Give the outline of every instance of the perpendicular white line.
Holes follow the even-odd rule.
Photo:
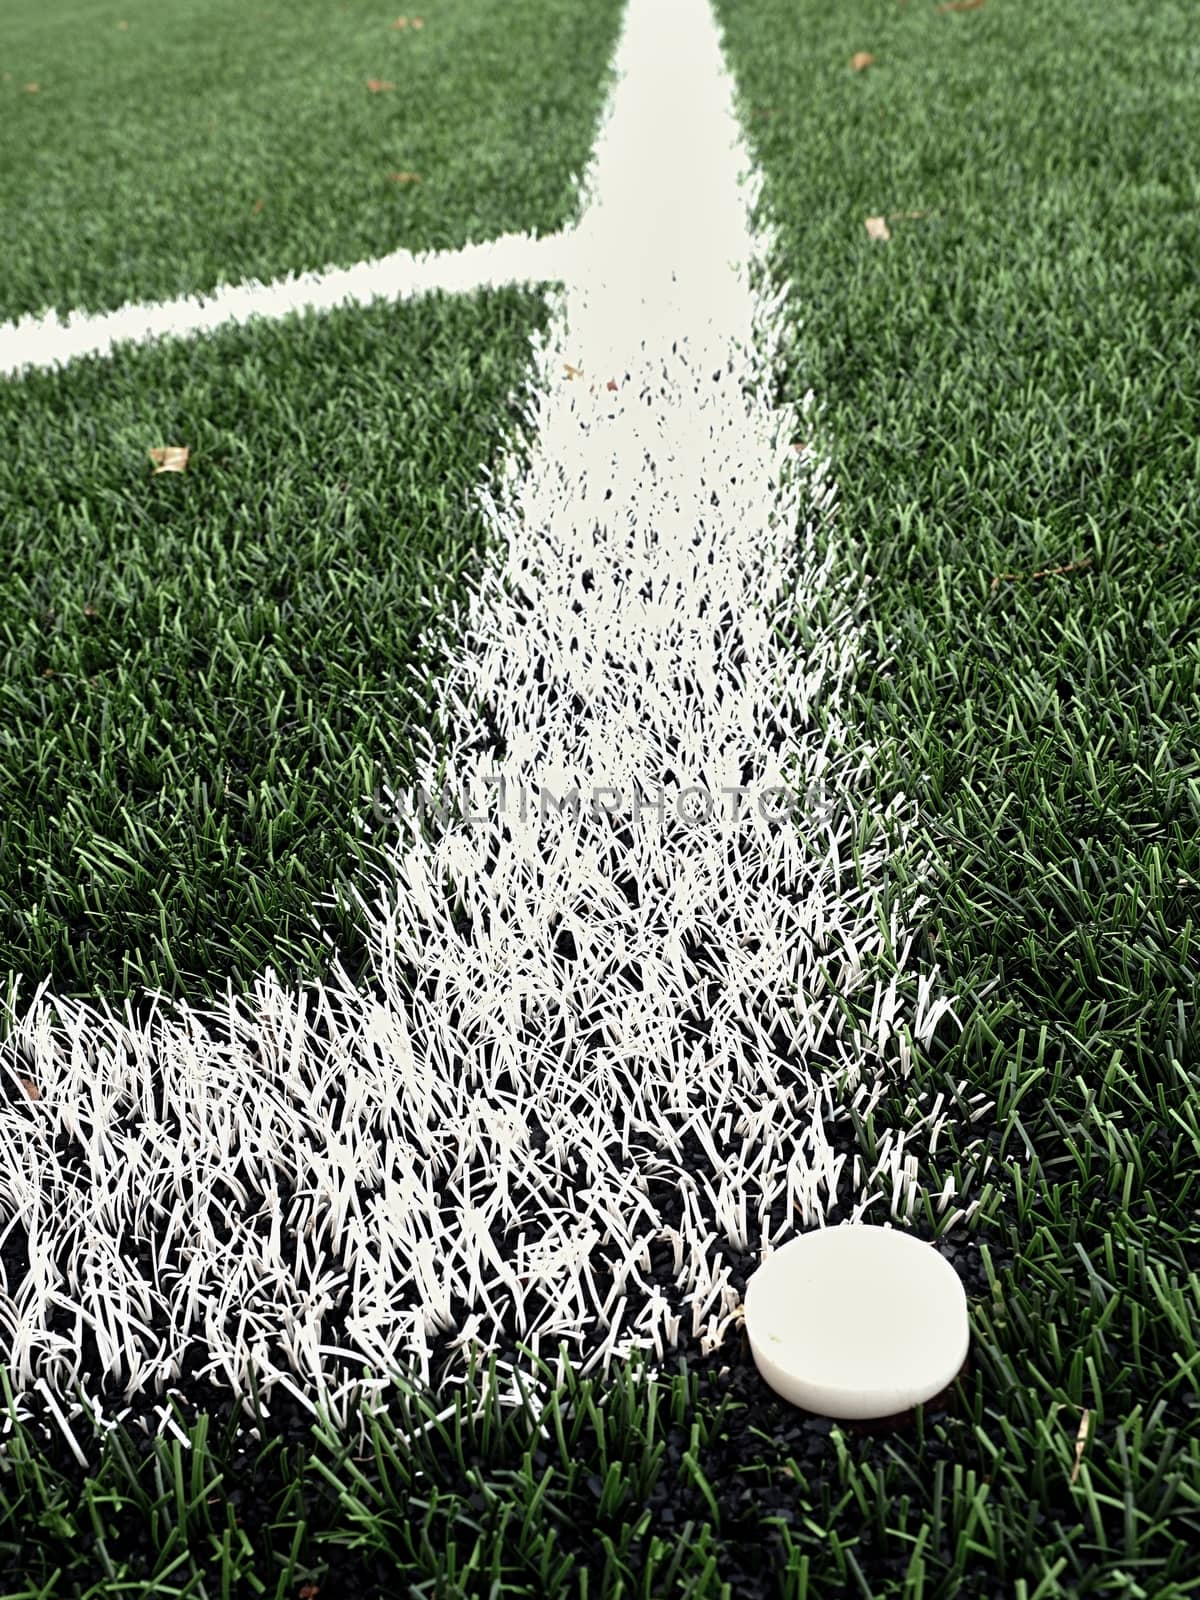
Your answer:
[[[408,299],[436,292],[463,293],[515,285],[554,282],[560,278],[569,245],[570,229],[539,238],[515,233],[450,251],[415,253],[403,250],[347,267],[293,273],[267,284],[252,280],[162,302],[131,303],[109,312],[72,311],[64,318],[51,309],[40,315],[29,314],[0,326],[0,377],[19,377],[31,372],[59,368],[84,357],[107,356],[123,346],[194,337],[257,319],[276,320],[293,313]]]

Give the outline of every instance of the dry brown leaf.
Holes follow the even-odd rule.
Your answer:
[[[566,376],[570,379],[574,379],[583,376],[583,369],[567,362],[564,365]]]
[[[610,378],[607,382],[606,387],[610,391],[617,391],[619,388],[618,382],[614,379]]]
[[[1028,575],[1033,579],[1038,579],[1051,575],[1057,575],[1088,568],[1092,565],[1092,558],[1086,558],[1075,562],[1046,569],[1035,571]],[[1025,575],[1018,572],[1005,572],[993,577],[990,587],[993,593],[997,589],[1001,581],[1007,580],[1020,581]]]
[[[1090,1416],[1089,1410],[1084,1409],[1077,1434],[1075,1446],[1074,1463],[1069,1480],[1071,1484],[1075,1484],[1079,1471],[1080,1465],[1089,1434]]]
[[[169,472],[183,473],[187,466],[189,457],[189,447],[181,446],[153,447],[149,452],[150,458],[157,463],[153,475]]]
[[[392,31],[406,29],[408,25],[408,18],[403,16],[396,19],[392,26]]]
[[[251,209],[252,215],[259,215],[264,208],[265,201],[260,197],[255,202]]]
[[[947,0],[947,2],[937,6],[936,11],[940,14],[956,12],[965,12],[981,8],[985,0]]]
[[[373,78],[367,80],[367,87],[372,93],[389,91],[395,88],[393,83]]]
[[[401,184],[414,183],[420,184],[421,180],[417,173],[407,172],[394,172],[389,174],[390,180]]]
[[[411,26],[415,29],[421,29],[424,25],[422,17],[413,17]]]
[[[28,1096],[32,1100],[36,1100],[40,1099],[40,1095],[36,1085],[32,1080],[25,1078],[21,1078],[20,1081]]]
[[[856,71],[860,71],[874,64],[875,58],[869,52],[858,52],[851,59],[851,66]]]
[[[872,240],[888,241],[891,236],[885,218],[881,216],[870,216],[865,219],[865,226],[869,236]]]
[[[40,85],[34,82],[24,84],[25,91],[29,93],[38,93],[40,90]]]

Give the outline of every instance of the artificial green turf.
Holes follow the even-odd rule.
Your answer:
[[[112,309],[128,301],[159,300],[252,278],[266,282],[295,270],[344,266],[397,250],[452,249],[508,232],[549,234],[573,221],[619,22],[622,0],[433,0],[417,10],[424,27],[393,28],[400,11],[375,0],[312,0],[244,5],[238,0],[193,0],[165,11],[151,0],[5,0],[0,36],[0,322],[27,312]],[[415,173],[420,182],[393,182],[397,171]],[[372,93],[370,78],[395,87]]]
[[[945,1553],[927,1572],[936,1593],[1177,1595],[1198,1592],[1194,1552],[1200,1527],[1200,1059],[1195,1032],[1200,849],[1200,354],[1188,331],[1200,325],[1200,78],[1195,6],[1080,0],[992,0],[967,13],[867,0],[717,0],[746,125],[769,182],[763,205],[779,232],[776,270],[794,281],[802,324],[779,381],[792,401],[815,389],[840,497],[831,523],[871,577],[873,646],[847,716],[877,744],[881,791],[914,795],[933,867],[926,959],[938,959],[968,1025],[942,1056],[942,1071],[993,1096],[1010,1173],[1004,1224],[978,1233],[1016,1258],[998,1277],[998,1314],[972,1307],[973,1341],[985,1388],[975,1425],[949,1428],[958,1462],[991,1482],[969,1563],[956,1575]],[[1036,1465],[1046,1440],[1087,1409],[1091,1438],[1073,1484]],[[917,1456],[906,1470],[930,1533],[937,1515]],[[898,1517],[881,1525],[876,1554],[912,1548]],[[870,239],[863,219],[907,211],[886,242]],[[1016,1536],[1031,1506],[1043,1526],[1036,1546]],[[1166,1517],[1160,1496],[1168,1460],[1177,1514]]]
[[[761,1404],[761,1468],[734,1467],[717,1397],[663,1377],[653,1409],[629,1405],[627,1372],[543,1440],[531,1426],[433,1434],[410,1484],[385,1449],[372,1461],[315,1470],[337,1510],[281,1498],[275,1533],[238,1558],[280,1595],[289,1550],[320,1525],[308,1571],[322,1579],[341,1539],[383,1552],[415,1593],[734,1598],[772,1564],[780,1597],[1060,1600],[1078,1596],[1194,1597],[1200,1525],[1200,1067],[1194,1030],[1200,815],[1197,728],[1200,359],[1187,330],[1200,324],[1196,245],[1200,100],[1194,5],[988,0],[977,12],[937,15],[931,0],[721,0],[721,12],[803,324],[780,385],[791,399],[814,387],[841,497],[833,522],[845,550],[870,573],[874,651],[849,712],[879,745],[879,790],[915,794],[934,861],[934,913],[922,955],[939,960],[967,1026],[921,1050],[905,1097],[959,1076],[997,1103],[995,1145],[1010,1170],[972,1228],[996,1271],[990,1301],[970,1304],[973,1372],[952,1415],[890,1437],[832,1428],[819,1467],[795,1463],[788,1408]],[[211,1535],[186,1473],[164,1446],[160,1479],[139,1501],[122,1469],[103,1482],[117,1499],[73,1523],[78,1496],[31,1471],[5,1489],[11,1567],[29,1574],[20,1597],[69,1593],[67,1573],[99,1577],[122,1528],[150,1528],[180,1593],[197,1572],[218,1593],[237,1541],[220,1498]],[[733,1483],[789,1487],[787,1506],[757,1526],[720,1517]],[[862,217],[919,208],[939,215],[894,223],[889,244],[870,241]],[[687,1448],[676,1482],[657,1472],[668,1441]],[[899,1126],[898,1096],[886,1096],[875,1121]],[[848,66],[859,49],[877,57],[865,74]],[[126,1568],[130,1596],[155,1590]],[[103,1517],[103,1541],[80,1540]]]
[[[279,974],[320,976],[338,939],[354,971],[354,918],[340,907],[313,910],[344,876],[361,872],[367,840],[358,824],[384,776],[409,776],[418,690],[439,677],[440,644],[417,663],[417,637],[429,626],[453,641],[452,614],[488,537],[472,494],[509,439],[523,449],[518,403],[528,387],[529,334],[546,320],[541,297],[514,289],[285,319],[113,355],[0,387],[0,865],[0,974],[19,975],[25,997],[45,977],[57,993],[124,997],[141,985],[206,998],[272,964]],[[186,473],[154,475],[151,448],[189,445]]]

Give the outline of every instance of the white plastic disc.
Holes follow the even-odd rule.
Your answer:
[[[896,1228],[856,1223],[818,1229],[796,1237],[770,1253],[748,1281],[744,1301],[745,1327],[756,1366],[769,1387],[789,1402],[823,1416],[858,1420],[891,1416],[932,1399],[952,1382],[961,1369],[969,1344],[968,1299],[953,1266],[932,1245]]]

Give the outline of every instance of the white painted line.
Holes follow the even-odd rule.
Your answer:
[[[469,292],[521,283],[554,282],[560,277],[560,254],[569,232],[541,238],[511,234],[454,251],[415,253],[402,250],[348,267],[292,274],[266,285],[254,280],[164,302],[126,305],[112,312],[71,312],[64,321],[52,310],[38,316],[30,314],[0,326],[0,377],[17,377],[33,371],[60,368],[85,356],[107,356],[121,346],[151,343],[165,338],[188,338],[258,319],[276,319],[309,309],[318,311],[385,300],[397,301],[438,291]]]
[[[265,1397],[277,1381],[307,1403],[385,1387],[398,1359],[438,1385],[463,1381],[470,1348],[521,1339],[563,1377],[559,1340],[587,1374],[642,1347],[660,1363],[679,1346],[715,1350],[743,1316],[730,1268],[821,1222],[836,1196],[859,1219],[910,1218],[945,1118],[912,1095],[905,1129],[881,1132],[873,1166],[836,1152],[825,1130],[873,1108],[950,1008],[935,971],[915,972],[898,911],[880,927],[888,847],[869,800],[869,756],[838,712],[860,645],[861,584],[815,522],[834,497],[823,463],[790,448],[813,418],[770,409],[770,364],[786,324],[781,294],[755,302],[748,269],[769,250],[747,225],[754,196],[706,0],[633,0],[618,49],[618,86],[596,150],[593,202],[577,231],[548,335],[537,344],[536,446],[528,476],[502,475],[484,497],[506,555],[478,581],[431,723],[422,781],[436,791],[440,764],[482,819],[422,836],[403,800],[391,872],[364,897],[383,1005],[338,970],[329,986],[287,992],[268,971],[246,1002],[229,987],[219,1018],[167,1005],[152,1030],[41,991],[15,1029],[42,1097],[34,1109],[0,1107],[0,1198],[28,1227],[32,1262],[9,1355],[18,1389],[48,1371],[61,1391],[79,1369],[75,1343],[47,1331],[56,1302],[79,1305],[132,1388],[171,1381],[183,1345],[202,1339],[215,1372],[247,1393],[250,1363]],[[153,1195],[171,1288],[113,1247]],[[268,1201],[247,1190],[220,1232],[213,1188],[241,1154]],[[84,1177],[62,1165],[52,1133],[86,1127],[97,1154]],[[107,1144],[121,1094],[138,1100],[145,1121],[115,1161]],[[800,607],[813,622],[807,654],[776,649],[774,625]],[[807,797],[797,821],[772,824],[760,811],[769,785]],[[157,1076],[187,1136],[156,1122],[148,1085]],[[431,1371],[429,1337],[455,1332],[453,1366]],[[335,1349],[323,1319],[344,1290],[352,1307]],[[480,753],[486,705],[506,745],[503,759]],[[874,964],[889,943],[908,975],[881,979]],[[285,1216],[272,1189],[282,1163],[296,1188]],[[889,808],[900,839],[913,815],[901,796]],[[418,969],[421,997],[407,997],[404,965]],[[935,1198],[939,1215],[956,1196],[952,1177]],[[331,1092],[345,1099],[335,1126],[325,1108]]]

